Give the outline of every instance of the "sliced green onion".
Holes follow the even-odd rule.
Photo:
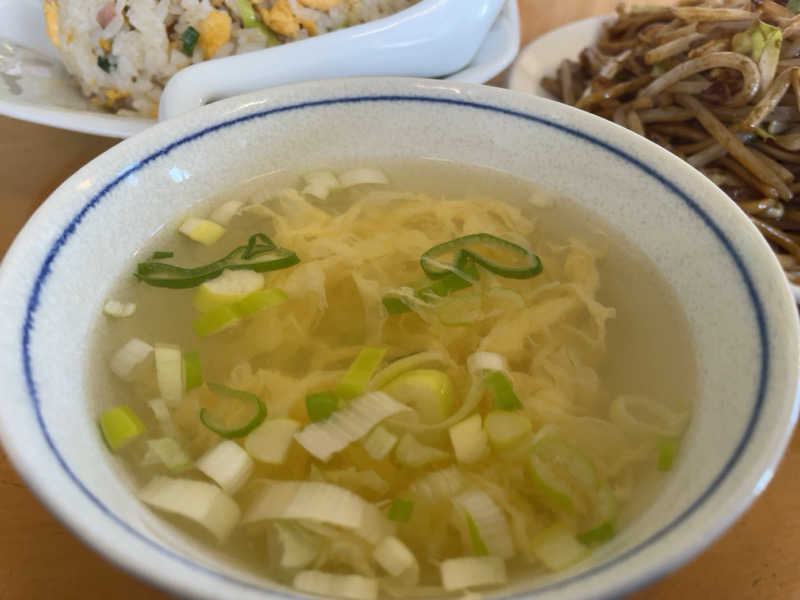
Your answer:
[[[481,414],[477,413],[451,426],[448,431],[451,442],[454,449],[457,460],[462,463],[469,464],[475,463],[483,458],[488,451],[488,442],[487,435],[482,427]]]
[[[535,535],[531,541],[531,548],[538,559],[549,569],[554,571],[562,569],[584,558],[589,552],[588,548],[579,542],[571,531],[564,524],[556,523]]]
[[[103,412],[99,421],[100,428],[104,439],[109,448],[113,451],[117,451],[121,449],[143,433],[145,431],[145,427],[138,415],[127,405],[121,405],[109,409]]]
[[[144,465],[161,463],[174,473],[178,473],[190,468],[193,464],[191,459],[177,442],[172,437],[165,437],[161,438],[147,440],[147,452],[144,458]]]
[[[400,540],[394,536],[388,536],[378,544],[373,552],[373,556],[376,561],[386,572],[394,577],[402,577],[405,585],[417,585],[419,577],[419,566],[416,558],[409,548]]]
[[[372,389],[380,389],[388,383],[404,373],[421,367],[425,365],[434,364],[446,365],[450,362],[447,356],[437,351],[424,351],[415,353],[397,358],[380,371],[373,376],[371,383]]]
[[[489,551],[481,537],[477,527],[473,519],[469,513],[466,513],[466,519],[468,531],[473,550],[476,556],[489,556]]]
[[[362,445],[369,455],[376,460],[381,460],[385,459],[396,445],[399,438],[382,426],[378,425],[372,431],[362,442]]]
[[[282,464],[286,461],[291,444],[294,438],[294,434],[300,429],[300,422],[285,418],[266,420],[245,438],[244,445],[248,453],[259,461],[269,464]]]
[[[658,447],[658,453],[657,466],[660,471],[667,471],[671,469],[678,449],[678,437],[664,437],[659,440]]]
[[[613,523],[609,522],[604,523],[587,531],[578,534],[577,539],[581,544],[588,545],[604,542],[614,537],[615,533],[615,528]]]
[[[336,389],[336,394],[341,398],[346,401],[361,395],[365,392],[370,379],[380,364],[386,352],[386,348],[364,347],[350,366],[345,374],[338,383]]]
[[[172,258],[174,256],[174,252],[170,251],[156,251],[151,255],[151,260],[156,260]]]
[[[270,288],[256,291],[249,294],[235,304],[235,310],[243,317],[249,316],[259,311],[276,306],[288,300],[286,293],[277,288]]]
[[[139,263],[134,277],[152,286],[179,289],[195,287],[206,281],[216,278],[226,269],[236,270],[241,269],[263,272],[286,268],[298,263],[299,259],[295,253],[285,248],[277,247],[269,237],[259,233],[250,237],[247,244],[236,248],[223,258],[203,266],[192,268],[186,268],[162,262],[150,261]]]
[[[115,62],[110,55],[105,55],[103,56],[98,56],[97,61],[98,67],[107,73],[110,73],[116,66]]]
[[[516,395],[510,380],[506,374],[501,371],[490,371],[484,375],[484,382],[493,399],[494,407],[500,410],[512,411],[522,408],[522,404]]]
[[[417,440],[414,436],[409,433],[405,433],[401,438],[395,448],[395,459],[402,465],[414,468],[419,468],[432,463],[450,459],[450,454],[438,448],[423,444]]]
[[[484,428],[487,434],[489,441],[493,447],[500,449],[507,449],[519,442],[532,431],[532,425],[530,420],[521,412],[501,411],[492,411],[487,414],[484,420]]]
[[[494,556],[482,556],[478,557],[463,557],[447,559],[441,562],[440,567],[442,585],[447,592],[483,586],[500,585],[507,582],[507,576],[505,562],[502,558]]]
[[[577,489],[589,496],[596,494],[600,487],[600,482],[595,468],[587,457],[571,445],[556,437],[547,436],[541,439],[534,444],[530,454],[529,471],[534,487],[541,497],[555,509],[586,513],[588,509],[578,495]],[[601,502],[607,498],[599,498]]]
[[[184,353],[183,357],[184,363],[184,371],[185,391],[190,391],[193,389],[202,385],[204,381],[202,373],[202,364],[201,364],[198,351]]]
[[[410,519],[413,512],[414,504],[412,500],[396,498],[394,498],[391,504],[387,515],[390,520],[397,522],[408,522]]]
[[[398,314],[412,311],[411,307],[406,300],[398,297],[387,295],[381,301],[389,314]]]
[[[337,410],[339,403],[339,398],[333,391],[324,391],[307,395],[305,399],[306,407],[309,418],[311,422],[316,422],[323,421],[329,418],[332,413]]]
[[[199,37],[199,32],[194,27],[190,26],[181,34],[179,39],[182,43],[182,50],[186,55],[191,57]]]
[[[395,399],[406,404],[414,407],[420,416],[420,421],[425,424],[434,424],[443,421],[453,413],[455,408],[455,397],[454,386],[451,379],[445,372],[434,369],[414,369],[406,372],[393,379],[381,389]]]
[[[169,407],[175,408],[180,404],[184,390],[184,376],[183,357],[179,347],[171,344],[157,343],[154,347],[154,353],[158,388],[161,396]]]
[[[267,39],[266,46],[269,47],[280,45],[280,41],[275,34],[267,25],[262,22],[258,22],[258,26]]]
[[[200,410],[200,420],[207,428],[221,436],[227,438],[234,438],[243,437],[255,429],[263,422],[267,415],[267,409],[265,405],[256,395],[249,392],[234,389],[221,384],[208,382],[207,386],[214,393],[226,397],[242,401],[248,404],[253,404],[255,408],[255,413],[247,422],[238,427],[229,428],[214,421],[214,418],[205,407]]]
[[[202,338],[224,330],[232,326],[242,318],[234,307],[229,305],[222,305],[201,315],[192,323],[192,327],[195,333]]]
[[[453,267],[444,265],[438,259],[452,253],[455,257],[454,265],[468,258],[492,272],[503,277],[521,279],[533,277],[541,272],[542,266],[538,257],[528,250],[509,241],[487,233],[478,233],[457,238],[433,247],[423,254],[420,261],[421,267],[429,277],[436,280],[453,272]]]
[[[246,28],[257,27],[260,22],[257,17],[250,0],[238,0],[237,4],[238,6],[239,14],[242,20],[243,27]]]
[[[452,296],[436,304],[434,310],[438,318],[443,325],[450,326],[465,326],[472,325],[482,317],[482,299],[480,295],[476,294],[469,294],[465,295],[458,295]]]
[[[436,297],[445,297],[452,293],[469,287],[479,279],[479,273],[475,264],[472,260],[468,260],[451,267],[452,270],[446,272],[430,284],[418,289],[415,294],[422,299],[430,301]]]
[[[224,440],[197,459],[196,466],[200,471],[213,480],[229,495],[234,495],[245,483],[253,472],[255,464],[253,460],[243,448],[235,442],[230,440]]]
[[[264,275],[255,271],[243,270],[224,270],[220,275],[200,285],[192,299],[193,304],[199,312],[205,313],[221,305],[229,305],[240,301],[252,293],[261,290],[264,286]]]

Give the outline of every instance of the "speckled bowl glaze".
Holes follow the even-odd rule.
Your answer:
[[[116,146],[69,178],[39,209],[11,247],[0,270],[0,376],[5,385],[0,411],[0,436],[15,465],[46,504],[81,538],[125,569],[183,596],[250,599],[299,597],[297,593],[247,574],[211,551],[200,548],[159,519],[138,502],[106,453],[87,403],[88,339],[108,290],[132,254],[153,232],[191,205],[255,175],[283,168],[303,170],[335,161],[366,165],[377,159],[426,157],[499,169],[534,181],[613,221],[658,266],[685,310],[699,357],[699,398],[679,461],[654,503],[623,531],[584,562],[556,575],[517,583],[488,597],[552,599],[603,598],[621,595],[669,571],[699,552],[726,528],[767,485],[797,417],[798,329],[796,310],[781,270],[759,233],[711,182],[659,147],[600,118],[543,99],[487,87],[414,79],[355,79],[288,86],[216,103],[155,127]]]

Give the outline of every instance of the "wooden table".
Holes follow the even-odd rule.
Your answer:
[[[631,596],[630,600],[800,599],[800,435],[796,434],[770,487],[738,523],[694,561],[660,581]],[[28,490],[0,450],[0,600],[76,599],[91,600],[161,599],[168,596],[127,575],[89,549],[57,522]],[[0,117],[0,256],[32,212],[63,179],[117,141],[58,130]],[[574,0],[555,3],[551,0],[520,0],[523,44],[544,31],[579,18],[612,10],[616,0]]]

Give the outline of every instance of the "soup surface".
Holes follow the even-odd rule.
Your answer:
[[[206,203],[161,232],[135,256],[130,270],[113,290],[93,342],[98,360],[91,373],[100,425],[109,448],[120,457],[143,502],[196,537],[258,573],[305,592],[347,598],[399,597],[502,586],[523,572],[560,570],[577,562],[623,527],[649,486],[671,468],[689,417],[696,382],[692,342],[681,309],[653,266],[621,234],[569,200],[550,196],[530,183],[501,174],[432,160],[365,168],[265,175]]]

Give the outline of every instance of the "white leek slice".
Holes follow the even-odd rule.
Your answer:
[[[238,200],[229,200],[213,210],[209,216],[209,219],[223,226],[228,224],[238,213],[244,203]]]
[[[375,548],[373,552],[373,556],[377,563],[388,573],[392,576],[400,579],[406,585],[412,586],[417,584],[419,580],[419,566],[416,558],[409,548],[400,540],[394,536],[388,536],[382,540]]]
[[[286,522],[276,522],[274,524],[281,547],[280,567],[287,569],[297,569],[306,567],[318,556],[320,548],[319,540],[317,536],[295,524]]]
[[[327,462],[333,454],[341,450],[351,443],[362,438],[376,425],[387,418],[400,413],[410,411],[409,407],[396,401],[385,393],[376,391],[365,394],[352,400],[343,408],[336,411],[325,421],[309,424],[300,432],[295,434],[295,438],[307,451],[320,460]]]
[[[498,585],[506,583],[507,579],[504,559],[494,556],[487,556],[483,557],[465,557],[445,560],[440,565],[443,588],[448,591],[454,591],[473,587],[491,585]]]
[[[386,458],[398,442],[398,437],[380,425],[373,429],[371,433],[362,441],[362,445],[369,455],[376,460],[382,460]]]
[[[415,437],[408,433],[405,433],[400,440],[395,449],[395,457],[400,464],[415,468],[418,468],[434,462],[445,460],[450,458],[450,454],[440,449],[420,443]]]
[[[484,420],[484,427],[489,441],[493,447],[500,449],[507,449],[519,442],[532,432],[532,422],[523,414],[519,411],[515,411],[495,410],[487,414]]]
[[[388,184],[389,180],[382,171],[372,168],[356,168],[344,172],[339,175],[339,181],[341,186],[345,188],[362,184]]]
[[[206,482],[184,479],[176,479],[164,476],[155,476],[139,493],[139,498],[145,503],[154,508],[182,516],[191,520],[205,528],[222,544],[240,520],[241,512],[235,501],[228,496],[216,485]]]
[[[440,470],[432,472],[413,482],[409,487],[409,491],[415,496],[430,502],[451,498],[466,487],[466,480],[462,472],[456,466],[451,466]]]
[[[151,345],[137,338],[132,338],[127,342],[118,350],[113,355],[110,362],[110,367],[112,372],[124,380],[130,380],[134,375],[136,368],[148,358],[154,349]]]
[[[167,436],[177,440],[181,438],[165,402],[160,398],[156,398],[148,402],[148,403],[163,433]]]
[[[368,490],[381,495],[386,493],[390,488],[389,484],[379,475],[375,471],[369,470],[359,470],[352,466],[342,469],[329,469],[321,472],[325,480],[355,490]]]
[[[179,228],[179,232],[185,235],[191,239],[207,246],[211,245],[218,241],[226,231],[224,227],[212,221],[195,217],[189,217],[183,222]]]
[[[419,415],[422,423],[427,424],[441,423],[455,411],[455,399],[454,386],[450,378],[445,372],[434,369],[416,369],[406,372],[395,378],[381,389],[387,393],[395,399],[407,405],[413,406]]]
[[[254,462],[241,446],[230,440],[224,440],[201,456],[196,463],[197,468],[210,478],[217,482],[224,491],[231,495],[235,494],[249,478],[254,468]]]
[[[179,347],[174,345],[158,343],[154,349],[157,381],[161,396],[168,407],[174,408],[179,405],[183,395],[184,387],[184,376],[183,357]]]
[[[110,299],[104,303],[103,312],[107,315],[116,318],[126,318],[132,316],[136,310],[136,303],[130,302],[126,302]]]
[[[217,277],[203,283],[193,297],[193,304],[198,311],[205,313],[221,305],[232,304],[241,300],[251,293],[262,289],[264,285],[264,274],[249,270],[232,270],[226,269]]]
[[[314,481],[290,482],[281,481],[270,483],[255,497],[246,510],[243,520],[243,524],[253,524],[273,520],[309,520],[337,526],[351,530],[364,539],[373,544],[393,532],[393,527],[376,506],[367,502],[349,490],[332,484]]]
[[[509,376],[510,371],[506,359],[502,355],[491,352],[479,351],[470,355],[467,360],[467,366],[470,373],[475,376],[480,377],[487,371],[500,371]]]
[[[315,171],[304,175],[303,177],[307,185],[303,188],[302,193],[311,195],[321,200],[325,200],[329,196],[330,192],[340,187],[340,183],[336,176],[331,171]]]
[[[147,450],[143,460],[143,465],[158,464],[162,464],[168,468],[172,472],[177,473],[186,470],[192,466],[192,460],[175,439],[168,437],[147,440]]]
[[[427,365],[446,365],[451,362],[445,354],[437,351],[427,351],[417,353],[395,360],[383,369],[377,372],[373,377],[370,383],[370,389],[380,389],[388,383],[405,372],[420,368]]]
[[[449,428],[449,435],[458,461],[467,464],[472,464],[482,459],[488,453],[488,440],[487,435],[482,426],[481,414],[477,413],[454,425]]]
[[[589,553],[589,549],[578,541],[574,533],[561,523],[557,523],[536,534],[531,541],[531,548],[538,559],[549,569],[555,571],[560,570],[583,559]]]
[[[672,437],[680,435],[685,427],[688,420],[688,411],[675,411],[664,404],[646,396],[627,394],[618,396],[612,401],[609,411],[610,420],[632,435],[647,436]]]
[[[378,593],[378,580],[358,575],[341,575],[312,570],[299,572],[294,578],[293,586],[300,591],[316,594],[326,597],[336,597],[357,600],[376,600]]]
[[[490,555],[498,556],[505,559],[514,556],[514,546],[511,531],[507,520],[502,510],[486,492],[478,489],[470,489],[460,494],[453,499],[453,503],[460,508],[471,517],[479,535]]]
[[[262,462],[276,465],[285,463],[295,433],[300,429],[300,423],[292,419],[279,418],[266,420],[246,437],[244,441],[244,447],[251,456]]]

